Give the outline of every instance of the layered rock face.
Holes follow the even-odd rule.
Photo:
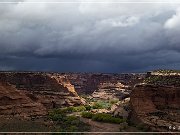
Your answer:
[[[78,94],[92,94],[94,91],[98,89],[98,85],[102,82],[111,82],[109,81],[114,82],[119,80],[117,79],[111,79],[113,78],[112,75],[100,74],[86,74],[80,73],[82,74],[70,74],[67,76],[70,81],[74,86]]]
[[[47,113],[46,108],[40,103],[32,101],[30,98],[25,95],[26,94],[21,91],[18,91],[15,87],[10,85],[6,83],[0,82],[0,115],[4,115],[9,116],[11,115],[16,116],[21,116],[25,117],[29,116],[46,115]]]
[[[96,90],[97,90],[104,84],[116,85],[117,83],[121,83],[127,86],[133,86],[137,83],[142,81],[145,77],[145,74],[102,74],[104,73],[100,74],[82,73],[70,73],[66,75],[71,84],[73,84],[76,91],[79,95],[84,94],[91,94]],[[113,85],[112,87],[114,87]]]
[[[92,97],[94,98],[105,99],[105,100],[114,99],[122,100],[128,97],[129,97],[129,95],[131,91],[132,90],[128,90],[128,88],[125,88],[127,87],[119,82],[117,83],[100,83],[98,86],[97,90],[96,90],[92,93]]]
[[[66,106],[73,105],[77,105],[82,104],[82,102],[80,98],[77,94],[73,89],[73,86],[66,81],[65,81],[58,79],[58,76],[57,76],[52,73],[31,72],[3,72],[1,73],[0,74],[0,80],[4,82],[6,82],[15,86],[17,90],[22,91],[24,92],[26,96],[30,98],[32,101],[37,102],[42,104],[48,109]]]
[[[180,87],[175,87],[178,86],[177,76],[153,76],[155,75],[151,76],[144,81],[147,83],[136,85],[132,92],[130,97],[132,112],[132,118],[136,118],[135,122],[139,121],[149,126],[153,129],[159,131],[169,131],[169,127],[174,127],[176,128],[172,131],[177,131],[180,126]],[[174,85],[169,85],[172,84]]]
[[[111,108],[111,112],[114,116],[119,117],[123,117],[124,119],[128,119],[128,118],[130,111],[130,98],[127,98],[123,100],[118,102],[119,103],[114,104],[114,106],[113,104]]]

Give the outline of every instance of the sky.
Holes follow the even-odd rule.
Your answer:
[[[94,0],[35,0],[0,0],[0,70],[33,71],[80,72],[103,72],[110,73],[133,72],[142,72],[157,69],[180,69],[180,0],[165,0],[167,1],[159,0],[154,1],[146,0]]]

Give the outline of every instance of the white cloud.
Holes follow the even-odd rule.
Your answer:
[[[175,29],[180,26],[180,8],[178,9],[177,10],[175,15],[174,15],[169,19],[165,22],[165,28],[170,29]]]

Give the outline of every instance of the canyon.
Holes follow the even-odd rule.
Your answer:
[[[5,73],[0,73],[0,81],[8,83],[9,85],[13,85],[19,92],[23,92],[24,93],[26,97],[30,98],[32,101],[41,103],[44,106],[48,109],[65,106],[70,105],[78,105],[82,103],[81,99],[78,95],[74,89],[74,88],[66,79],[62,78],[55,77],[53,74],[51,75],[47,73],[42,73],[36,72],[38,73],[16,72],[11,73],[7,72],[3,72]]]
[[[179,74],[171,73],[160,73],[156,72],[140,73],[114,74],[92,73],[65,73],[43,72],[0,72],[0,118],[13,118],[15,117],[23,119],[46,118],[49,112],[49,111],[60,108],[84,106],[90,105],[90,106],[99,102],[109,106],[104,109],[94,109],[89,112],[96,113],[104,113],[111,114],[115,117],[119,117],[127,120],[128,123],[133,123],[136,125],[141,124],[150,131],[177,131],[180,123],[180,88],[179,86],[180,78]],[[170,129],[170,127],[176,127],[176,129]],[[83,118],[83,121],[88,121]],[[92,129],[93,132],[96,129]]]

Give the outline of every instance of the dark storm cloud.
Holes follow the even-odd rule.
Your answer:
[[[67,4],[46,4],[48,3],[34,4],[20,3],[0,5],[0,70],[20,70],[65,71],[116,72],[143,71],[158,68],[180,68],[179,63],[180,53],[179,55],[180,47],[179,45],[180,41],[179,37],[180,31],[180,16],[179,5],[171,4],[118,4],[108,3],[104,4],[82,3],[79,0],[79,3]],[[25,2],[31,2],[31,0],[25,0]]]

